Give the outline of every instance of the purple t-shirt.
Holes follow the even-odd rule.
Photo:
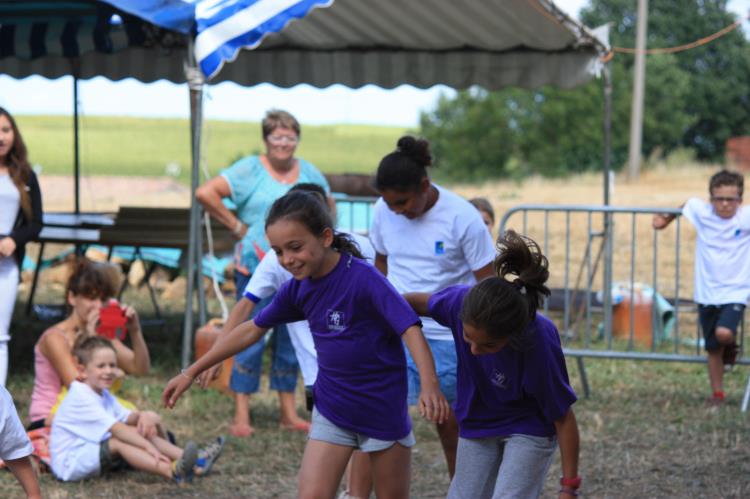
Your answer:
[[[411,326],[420,323],[418,316],[381,273],[373,266],[348,254],[342,254],[336,266],[329,274],[317,279],[290,280],[283,284],[271,303],[253,319],[259,327],[265,328],[306,319],[309,323],[317,354],[319,371],[313,390],[316,407],[321,414],[338,426],[376,439],[397,440],[406,437],[412,429],[407,409],[407,389],[406,366],[401,334]]]
[[[428,304],[430,314],[437,322],[451,328],[454,337],[458,360],[457,383],[457,397],[454,409],[459,424],[460,436],[464,438],[478,438],[519,434],[538,436],[551,436],[555,434],[554,421],[562,417],[577,398],[569,383],[569,379],[557,329],[550,320],[539,314],[531,325],[531,340],[527,348],[521,351],[506,346],[497,353],[478,356],[472,355],[469,344],[463,340],[463,325],[459,317],[464,298],[471,286],[452,286],[432,295]]]

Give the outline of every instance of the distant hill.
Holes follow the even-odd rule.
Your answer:
[[[185,182],[189,182],[190,160],[190,143],[189,120],[121,117],[88,116],[80,120],[80,151],[82,175],[174,176]],[[382,157],[394,149],[397,139],[407,130],[396,127],[357,125],[327,125],[315,126],[303,124],[302,136],[297,155],[313,163],[325,173],[373,173]],[[73,137],[72,118],[65,116],[16,116],[33,164],[41,165],[43,174],[68,174],[73,172]],[[208,120],[204,125],[204,159],[210,173],[214,175],[240,157],[262,151],[263,147],[259,123],[252,123]]]

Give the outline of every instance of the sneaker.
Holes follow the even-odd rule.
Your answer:
[[[722,358],[723,364],[726,366],[732,366],[735,364],[737,356],[739,352],[739,348],[736,342],[732,342],[731,344],[724,347]]]
[[[188,483],[192,481],[194,471],[193,470],[198,457],[198,449],[195,443],[191,441],[188,441],[183,450],[183,454],[181,458],[173,462],[172,471],[172,477],[177,484]]]
[[[219,436],[213,441],[198,451],[198,456],[193,469],[196,476],[204,476],[208,474],[213,464],[221,454],[226,440],[224,436]]]

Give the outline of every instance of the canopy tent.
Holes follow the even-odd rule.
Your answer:
[[[35,74],[51,78],[69,75],[84,79],[100,75],[115,80],[131,77],[147,82],[163,79],[190,83],[191,93],[193,191],[197,187],[200,146],[202,90],[207,74],[211,82],[232,81],[244,85],[267,83],[287,87],[302,83],[323,87],[336,83],[354,87],[371,84],[389,88],[405,83],[424,88],[440,83],[456,88],[478,85],[490,90],[508,86],[532,88],[550,84],[568,88],[582,84],[602,71],[601,55],[608,50],[606,39],[593,33],[547,0],[423,0],[419,2],[338,0],[89,0],[67,1],[0,0],[0,72],[20,79]],[[200,263],[199,209],[193,195],[189,263]],[[188,362],[192,330],[192,307],[188,305],[185,317],[182,362]],[[194,272],[188,272],[188,304],[192,302]],[[605,203],[608,199],[608,155],[605,151]],[[201,304],[201,322],[206,312]]]

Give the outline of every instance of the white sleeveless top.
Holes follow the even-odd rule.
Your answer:
[[[12,230],[20,208],[20,194],[13,182],[8,174],[0,174],[0,235],[8,235]]]

